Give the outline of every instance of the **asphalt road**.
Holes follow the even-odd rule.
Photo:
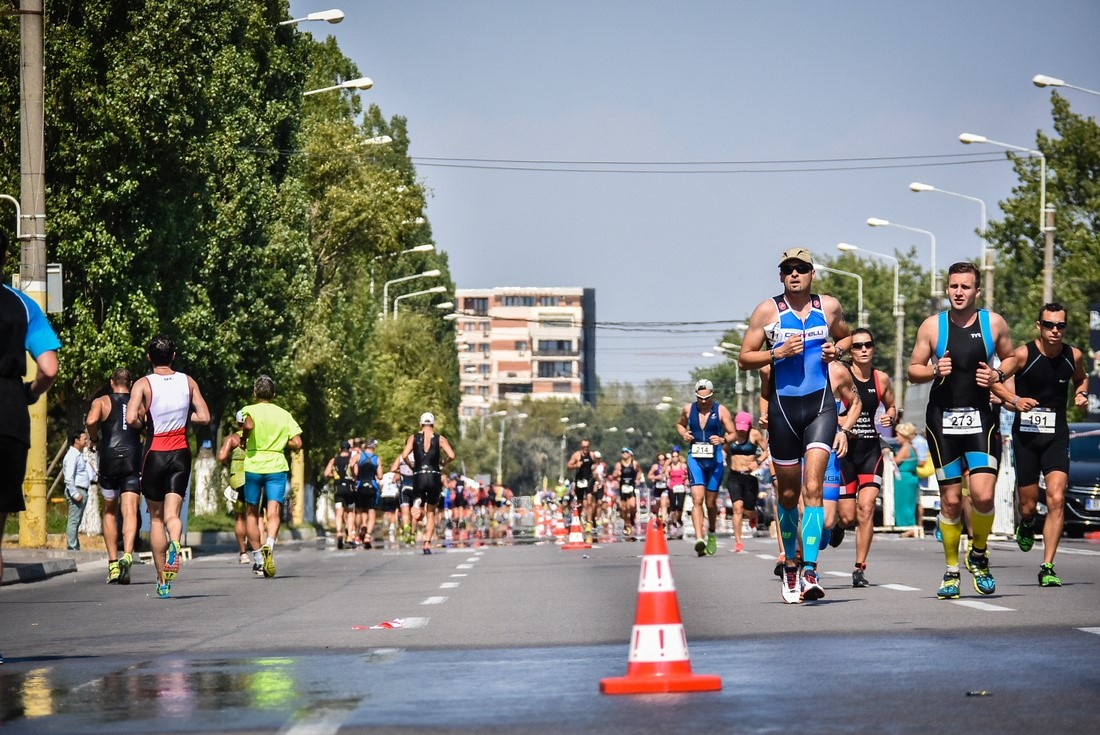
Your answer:
[[[797,607],[781,604],[771,539],[747,539],[746,553],[733,555],[724,539],[717,557],[696,558],[689,542],[670,542],[671,565],[694,672],[722,676],[721,692],[613,697],[599,694],[599,679],[625,675],[644,543],[614,543],[579,552],[538,545],[441,550],[430,557],[403,550],[342,551],[306,546],[277,548],[278,576],[264,581],[228,554],[199,557],[185,564],[169,601],[156,598],[151,566],[136,567],[130,587],[107,586],[100,565],[38,583],[5,587],[0,595],[0,728],[6,733],[261,732],[265,733],[446,732],[651,732],[690,728],[714,732],[900,732],[1096,732],[1100,722],[1093,700],[1100,689],[1100,545],[1066,540],[1057,560],[1063,588],[1042,590],[1035,581],[1042,547],[1023,555],[1010,541],[991,545],[997,594],[979,598],[965,572],[960,601],[934,599],[942,572],[942,551],[934,539],[877,538],[867,573],[873,587],[850,588],[851,540],[821,556],[826,598]],[[399,629],[369,629],[400,618]]]

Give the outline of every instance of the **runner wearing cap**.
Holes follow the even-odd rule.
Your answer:
[[[591,536],[595,519],[595,467],[598,460],[591,450],[591,441],[587,437],[581,440],[579,449],[573,453],[567,463],[567,469],[574,471],[574,480],[572,486],[572,490],[576,505],[580,506],[581,512],[584,518],[586,536]]]
[[[358,530],[358,539],[364,550],[372,549],[373,534],[376,523],[376,509],[378,504],[379,482],[382,476],[381,462],[375,451],[378,440],[370,439],[365,444],[352,471],[356,480],[355,504],[356,512],[356,526]]]
[[[699,379],[695,385],[695,402],[684,404],[678,423],[677,429],[682,439],[689,444],[688,459],[688,472],[693,502],[692,517],[696,537],[695,550],[698,556],[714,555],[717,549],[716,528],[718,514],[717,499],[724,473],[724,446],[733,438],[735,431],[733,421],[728,409],[714,401],[713,383],[706,379]],[[703,510],[705,505],[709,532],[704,540]]]
[[[426,411],[420,418],[420,431],[408,437],[402,455],[403,460],[412,466],[414,473],[414,503],[419,502],[425,515],[425,535],[423,539],[423,554],[432,554],[431,546],[435,528],[436,514],[442,491],[442,471],[446,464],[454,460],[455,455],[449,443],[445,437],[435,432],[435,419],[432,413]]]
[[[752,426],[753,420],[752,414],[742,410],[736,416],[734,422],[734,435],[727,447],[729,458],[728,489],[732,507],[732,517],[735,540],[733,551],[737,553],[743,552],[743,518],[747,517],[754,522],[756,518],[755,510],[759,491],[759,479],[754,473],[768,459],[768,452],[762,433]]]
[[[612,471],[610,480],[619,484],[619,511],[624,523],[623,533],[625,538],[630,541],[636,541],[634,534],[634,528],[636,521],[638,487],[644,484],[644,472],[635,459],[632,450],[628,447],[623,447],[621,451],[621,457]]]
[[[350,530],[354,528],[355,495],[355,486],[351,461],[351,443],[346,440],[340,442],[340,452],[330,459],[323,473],[325,478],[330,478],[334,480],[334,486],[336,537],[337,549],[343,549],[345,544],[345,528]]]
[[[768,442],[778,486],[778,517],[785,558],[782,599],[791,605],[806,599],[818,599],[825,594],[817,579],[816,555],[824,524],[822,492],[825,472],[837,430],[837,413],[826,364],[838,358],[850,341],[850,331],[837,298],[812,293],[814,270],[812,254],[806,248],[791,248],[781,254],[778,271],[785,292],[758,304],[749,321],[738,362],[742,370],[755,370],[772,365],[772,379],[768,404]],[[800,495],[804,505],[801,534],[805,565],[800,580],[796,558]]]

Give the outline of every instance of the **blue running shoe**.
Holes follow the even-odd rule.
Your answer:
[[[171,587],[170,583],[166,583],[157,585],[157,592],[158,598],[163,599],[169,599],[171,592]]]
[[[986,595],[993,594],[996,590],[996,584],[992,575],[989,570],[989,563],[988,559],[985,555],[979,556],[969,554],[967,561],[967,567],[974,573],[973,582],[975,589],[979,594]]]
[[[938,599],[958,599],[960,595],[960,572],[948,572],[944,574],[942,585],[937,592]]]
[[[168,545],[164,570],[164,577],[167,583],[175,579],[180,569],[181,561],[180,547],[178,542],[171,540]]]

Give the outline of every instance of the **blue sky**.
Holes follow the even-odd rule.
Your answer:
[[[778,289],[777,253],[795,244],[832,255],[841,240],[888,253],[915,245],[928,266],[928,238],[892,228],[869,228],[864,221],[873,216],[935,232],[939,263],[979,254],[977,204],[941,195],[908,191],[914,180],[985,199],[992,219],[1017,180],[1008,161],[910,168],[758,173],[759,166],[734,163],[705,167],[688,162],[780,161],[985,153],[998,158],[1001,148],[960,145],[957,135],[966,131],[1032,148],[1037,130],[1050,131],[1049,92],[1031,85],[1034,74],[1049,74],[1086,88],[1100,89],[1100,4],[1094,0],[923,2],[726,2],[423,0],[380,3],[357,0],[293,0],[293,16],[337,6],[348,15],[340,25],[309,23],[301,27],[319,36],[332,32],[343,50],[376,85],[363,98],[408,119],[417,173],[431,193],[427,211],[439,249],[447,251],[459,287],[571,286],[596,287],[598,322],[739,320]],[[715,342],[711,334],[626,334],[600,329],[596,367],[602,381],[671,377],[687,385],[689,369],[714,361],[699,355]],[[429,165],[431,158],[600,162],[656,162],[652,165],[568,167],[662,170],[660,174],[478,169]],[[1100,98],[1067,90],[1075,112],[1100,115]]]

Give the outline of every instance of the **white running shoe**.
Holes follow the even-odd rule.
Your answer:
[[[815,568],[805,568],[802,574],[801,581],[801,591],[802,599],[811,601],[820,599],[825,596],[825,592],[818,579]]]
[[[785,566],[783,572],[781,579],[781,594],[783,602],[789,604],[799,604],[802,600],[802,593],[797,566],[793,567]]]

